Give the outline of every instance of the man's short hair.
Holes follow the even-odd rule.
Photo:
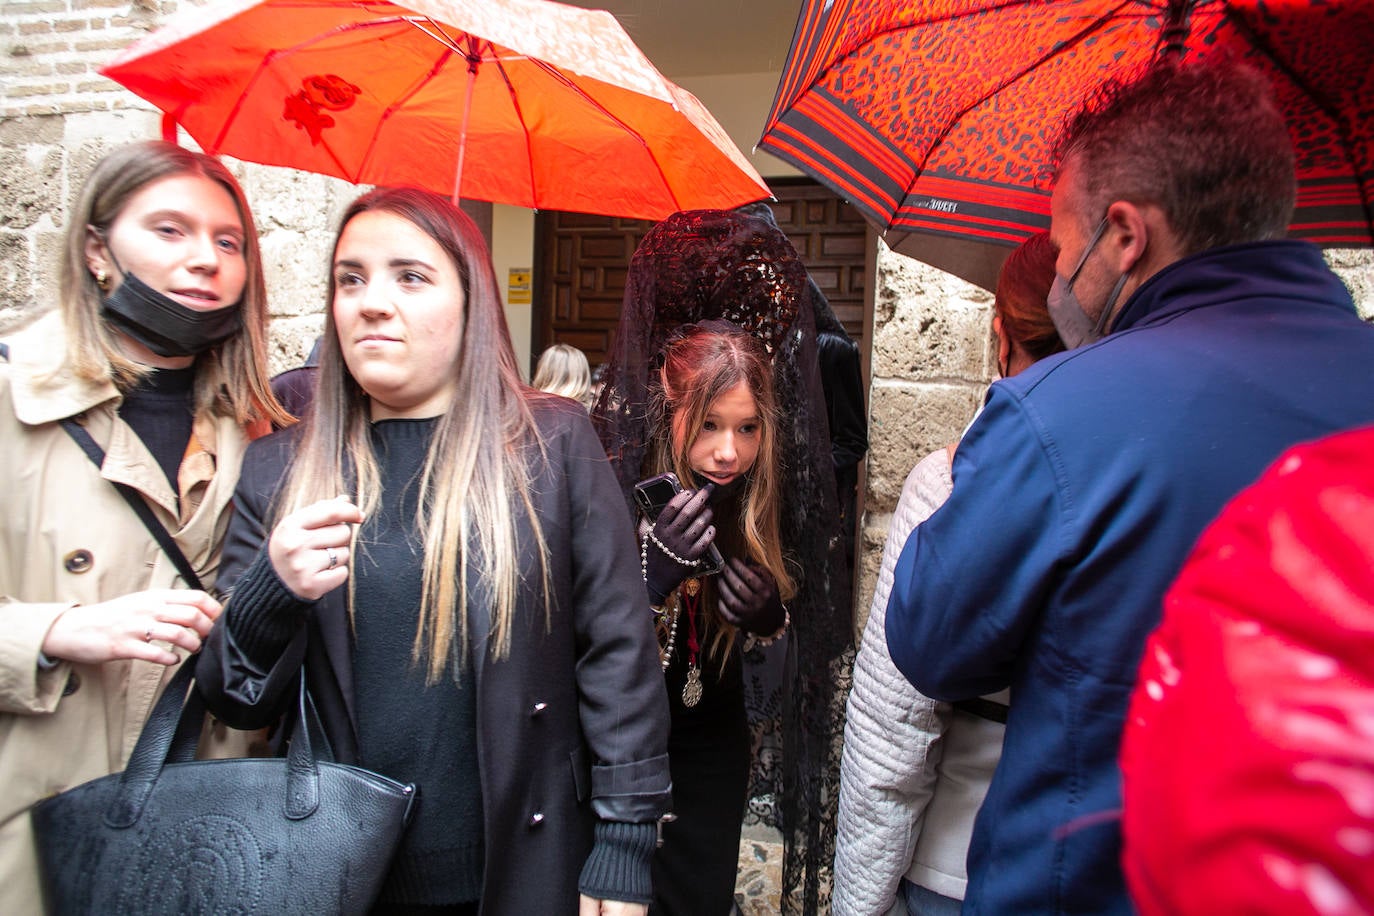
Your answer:
[[[1295,158],[1287,129],[1264,78],[1250,67],[1224,60],[1185,65],[1161,60],[1134,79],[1108,82],[1068,119],[1056,153],[1060,168],[1072,160],[1078,182],[1085,225],[1099,220],[1114,200],[1160,205],[1185,255],[1219,246],[1285,237],[1296,201]]]

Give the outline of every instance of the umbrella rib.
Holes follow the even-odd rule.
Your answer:
[[[443,24],[427,17],[403,17],[420,31],[437,42],[444,45],[456,54],[468,56],[469,50],[463,48],[460,42],[443,29]],[[469,37],[478,42],[484,42],[488,47],[493,49],[492,58],[481,58],[481,62],[507,60],[530,60],[526,55],[518,54],[511,54],[502,58],[494,52],[495,45],[491,41],[472,36],[465,32]],[[424,26],[431,26],[433,31]]]
[[[904,201],[912,193],[915,183],[923,173],[930,156],[950,133],[961,118],[972,110],[1054,57],[1076,46],[1089,36],[1105,27],[1112,15],[1126,7],[1134,5],[1134,0],[1123,0],[1117,6],[1098,17],[1074,35],[1058,42],[1043,55],[998,83],[972,102],[964,106],[954,115],[946,120],[939,134],[927,145],[925,155],[916,166],[911,180],[906,184],[903,196]],[[999,7],[1038,5],[1044,0],[1013,0]]]
[[[405,91],[389,103],[378,119],[378,125],[359,164],[359,174],[363,173],[369,165],[384,127],[393,115],[398,111],[441,71],[456,52],[446,45],[444,51],[427,73],[420,77]]]
[[[494,55],[497,71],[506,86],[516,118],[521,127],[525,139],[530,195],[531,202],[535,205],[532,209],[538,209],[539,200],[536,191],[536,177],[534,171],[534,152],[531,141],[532,133],[526,122],[520,100],[510,77],[506,70],[504,61],[498,56]],[[529,58],[525,60],[535,60]]]
[[[390,16],[362,22],[352,22],[337,26],[288,48],[276,49],[265,55],[230,109],[219,132],[206,152],[216,155],[246,101],[260,77],[278,57],[293,54],[302,49],[344,33],[384,26],[410,21],[411,17]],[[338,163],[331,150],[330,156]],[[341,171],[347,172],[340,163]]]
[[[444,29],[442,24],[427,17],[406,17],[408,22],[418,30],[435,41],[448,47],[453,53],[466,55],[466,51],[462,48],[458,40],[449,35]],[[433,27],[433,31],[425,27],[426,24]]]
[[[910,194],[916,181],[923,173],[930,154],[949,134],[955,123],[972,109],[1022,77],[1045,61],[1078,44],[1089,35],[1103,28],[1111,16],[1122,9],[1133,4],[1136,0],[1121,0],[1112,10],[1097,19],[1076,34],[1060,42],[1047,53],[1026,67],[999,83],[975,101],[965,106],[944,124],[941,131],[928,146],[926,156],[915,167],[913,176],[904,189],[904,197]],[[1039,6],[1044,0],[1007,0],[1002,3],[984,7],[974,11],[953,13],[925,19],[919,24],[926,25],[969,18],[974,15],[983,15],[1014,7]],[[809,85],[795,93],[798,98],[817,88],[834,68],[833,63],[819,71]],[[863,43],[872,43],[885,35],[892,34],[910,27],[916,23],[907,23],[867,34]],[[843,55],[837,54],[836,59],[847,57],[850,52],[846,50]],[[767,148],[767,136],[758,145]]]
[[[979,8],[975,10],[927,17],[865,34],[861,43],[870,43],[883,36],[899,32],[917,25],[923,26],[969,18],[975,15],[982,15],[999,11],[1005,8],[1043,4],[1044,0],[1004,0],[1004,2]],[[796,99],[815,89],[835,66],[833,62],[817,72],[814,78],[803,87],[796,90],[790,104],[795,104]],[[847,58],[853,49],[848,48],[841,50],[837,48],[833,56],[835,61]],[[1126,5],[1133,0],[1123,0],[1122,5]],[[784,80],[788,70],[784,66]]]

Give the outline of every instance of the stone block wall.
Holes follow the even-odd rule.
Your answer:
[[[926,454],[957,440],[974,414],[997,367],[991,333],[993,296],[987,291],[891,250],[880,241],[877,255],[869,397],[869,450],[865,464],[865,507],[861,527],[855,603],[856,635],[861,632],[867,616],[890,520],[909,470]]]
[[[180,4],[163,0],[0,0],[0,207],[0,334],[54,304],[55,282],[69,204],[94,163],[115,145],[160,137],[160,117],[149,105],[96,71],[115,54],[156,27]],[[247,193],[259,229],[273,317],[271,340],[273,371],[299,364],[322,325],[329,249],[340,213],[359,190],[344,181],[225,159]],[[184,134],[180,142],[195,146]]]

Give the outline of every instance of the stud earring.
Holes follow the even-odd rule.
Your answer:
[[[95,277],[95,281],[99,289],[103,292],[107,292],[110,285],[110,279],[103,268],[97,270]]]

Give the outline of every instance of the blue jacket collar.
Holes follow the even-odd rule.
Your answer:
[[[1356,310],[1350,292],[1324,262],[1320,249],[1306,241],[1280,240],[1218,247],[1180,259],[1149,278],[1125,303],[1113,326],[1113,332],[1147,324],[1186,310],[1250,298],[1276,298],[1305,301],[1326,306],[1338,306],[1354,314]]]

